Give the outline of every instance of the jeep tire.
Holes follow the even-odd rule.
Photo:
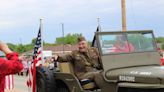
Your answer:
[[[56,88],[55,77],[54,79],[53,69],[45,68],[47,67],[37,67],[36,76],[37,92],[54,92],[54,91]]]

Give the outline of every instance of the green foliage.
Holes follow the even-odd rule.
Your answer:
[[[136,49],[140,50],[141,49],[145,49],[146,51],[146,48],[150,48],[151,47],[152,48],[153,47],[152,44],[152,38],[148,38],[143,36],[144,35],[140,35],[136,34],[138,35],[132,34],[134,35],[129,35],[128,38],[129,42],[130,42],[134,45]]]
[[[159,43],[161,43],[161,49],[164,50],[164,37],[158,37],[157,39],[156,37],[156,42]]]
[[[161,46],[162,50],[164,50],[164,44],[163,42]]]
[[[34,47],[34,45],[33,44],[29,44],[25,45],[21,44],[16,45],[14,44],[8,43],[8,46],[12,51],[17,52],[21,54],[22,53],[33,49]]]
[[[36,41],[35,37],[34,40],[33,38],[30,44],[23,45],[23,44],[14,45],[16,44],[14,44],[8,43],[9,48],[13,51],[16,52],[20,53],[20,54],[28,51],[33,50],[35,42],[36,42]],[[54,44],[43,42],[43,45],[46,46],[54,46],[57,44]]]
[[[56,38],[56,42],[54,43],[59,44],[64,44],[64,40],[63,37],[58,37],[60,38]]]
[[[16,51],[16,45],[15,45],[11,43],[7,43],[8,47],[13,51]]]
[[[56,44],[50,43],[46,43],[44,40],[43,45],[44,46],[55,46],[59,44],[63,44],[63,40],[64,41],[64,44],[76,44],[77,42],[77,38],[81,36],[82,36],[82,34],[78,34],[77,33],[73,34],[67,34],[64,38],[64,40],[63,37],[56,38]],[[33,50],[36,40],[36,38],[33,38],[30,44],[25,44],[27,45],[20,44],[16,45],[14,44],[8,43],[9,48],[13,51],[20,53],[20,54],[28,51]]]
[[[32,50],[34,47],[34,45],[32,44],[28,44],[23,46],[26,48],[26,51]]]
[[[25,46],[21,44],[19,44],[16,48],[16,52],[22,53],[27,51]]]
[[[159,43],[164,43],[164,37],[158,37],[157,39],[156,37],[156,42]]]
[[[64,38],[62,37],[56,38],[56,42],[54,43],[59,44],[76,44],[77,42],[77,38],[81,36],[82,36],[82,34],[78,34],[76,33],[74,34],[67,34]]]
[[[31,42],[31,44],[33,44],[34,45],[36,41],[36,38],[33,38]]]
[[[21,53],[25,52],[29,50],[31,50],[32,46],[32,45],[27,46],[29,45],[21,45],[23,44],[16,45],[9,43],[8,44],[9,48],[13,51],[16,52]]]
[[[44,43],[44,46],[56,46],[58,44],[48,43]]]

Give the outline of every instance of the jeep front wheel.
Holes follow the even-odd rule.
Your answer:
[[[54,92],[55,88],[56,90],[56,86],[55,79],[53,74],[53,70],[50,69],[45,67],[37,67],[36,76],[37,92]]]

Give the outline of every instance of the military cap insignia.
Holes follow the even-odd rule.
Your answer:
[[[78,57],[81,55],[77,54],[75,55]]]

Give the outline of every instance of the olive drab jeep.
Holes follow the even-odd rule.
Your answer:
[[[71,63],[69,62],[64,62],[59,64],[58,66],[59,70],[55,68],[51,69],[43,67],[41,68],[37,68],[37,92],[164,92],[164,67],[162,66],[161,66],[159,53],[157,51],[157,46],[154,38],[153,31],[149,30],[140,30],[142,31],[110,32],[97,32],[95,33],[96,37],[96,41],[95,47],[97,47],[100,53],[101,59],[101,64],[103,68],[103,73],[102,75],[105,81],[105,82],[102,89],[95,87],[94,82],[86,79],[82,83],[80,79],[79,81],[77,78],[74,74]]]

